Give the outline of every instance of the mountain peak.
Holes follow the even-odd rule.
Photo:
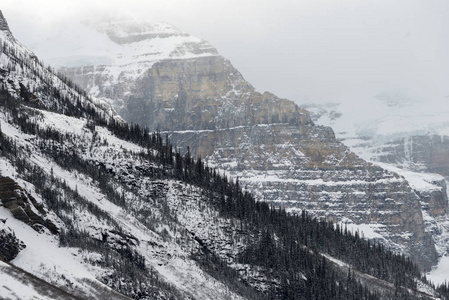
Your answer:
[[[10,30],[7,22],[3,15],[1,9],[0,11],[0,31],[5,32],[7,35],[12,37],[12,34]]]
[[[157,22],[141,21],[126,19],[110,19],[99,22],[95,25],[96,29],[107,34],[111,40],[119,44],[124,44],[138,42],[144,40],[156,38],[167,38],[175,36],[179,36],[188,37],[189,35],[169,24]]]

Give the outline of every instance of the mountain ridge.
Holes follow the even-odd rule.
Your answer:
[[[0,174],[15,182],[6,184],[16,190],[22,190],[34,198],[36,212],[41,204],[43,214],[59,229],[57,235],[44,228],[39,232],[15,217],[4,206],[0,206],[0,217],[25,245],[11,263],[59,288],[83,299],[121,299],[115,291],[136,299],[258,299],[270,298],[309,299],[313,298],[336,299],[346,298],[369,299],[392,298],[399,295],[413,299],[421,298],[436,299],[440,294],[425,279],[411,260],[387,250],[380,244],[366,241],[339,225],[315,219],[305,213],[290,215],[285,210],[271,208],[265,203],[256,201],[249,193],[242,190],[240,181],[231,179],[206,165],[201,158],[194,159],[188,151],[182,153],[174,147],[170,140],[137,125],[129,125],[105,107],[96,105],[96,100],[83,95],[83,91],[63,78],[58,78],[51,68],[45,68],[15,41],[2,38],[0,64]],[[13,289],[19,285],[0,286],[1,293],[11,298],[18,296]],[[390,283],[375,286],[358,282],[360,276]],[[46,299],[35,290],[25,296]],[[347,266],[361,271],[348,274]]]
[[[220,56],[178,59],[163,59],[150,66],[140,65],[141,74],[131,80],[111,81],[106,70],[115,65],[66,68],[60,70],[67,76],[95,95],[107,99],[127,121],[161,131],[182,151],[189,151],[195,157],[200,156],[209,165],[215,167],[240,180],[244,186],[261,200],[297,213],[305,208],[319,216],[333,220],[373,228],[390,247],[412,256],[424,269],[430,269],[438,260],[428,228],[424,224],[420,199],[400,177],[360,159],[336,138],[332,128],[315,125],[308,112],[287,99],[281,99],[270,93],[258,93],[231,64],[228,60]]]

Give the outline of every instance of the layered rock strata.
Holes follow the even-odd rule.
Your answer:
[[[146,64],[141,63],[140,73],[131,75],[125,70],[112,79],[110,73],[118,65],[96,65],[62,69],[64,73],[94,95],[111,101],[119,112],[127,121],[165,132],[176,146],[184,152],[188,149],[193,155],[202,157],[209,165],[226,171],[260,199],[295,212],[305,209],[318,216],[341,222],[364,224],[374,228],[375,234],[371,236],[398,250],[410,255],[424,268],[428,269],[437,259],[432,238],[425,230],[419,197],[410,187],[404,178],[363,161],[336,139],[332,129],[314,125],[307,111],[301,109],[291,101],[279,98],[269,93],[258,93],[227,60],[220,56],[202,41],[194,45],[175,47],[172,53],[186,53],[187,49],[210,49],[192,57],[181,57],[174,55]],[[127,43],[129,39],[123,36],[119,43]],[[144,39],[140,38],[129,44],[141,43]],[[108,30],[108,36],[114,35]]]

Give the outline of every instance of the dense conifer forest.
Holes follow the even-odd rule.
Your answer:
[[[140,174],[155,180],[174,179],[201,188],[209,205],[215,207],[222,217],[237,220],[241,230],[259,238],[246,241],[248,245],[238,258],[238,263],[244,265],[249,264],[260,267],[260,271],[267,279],[268,288],[264,291],[256,290],[240,279],[238,272],[204,246],[203,251],[194,257],[208,273],[226,283],[236,292],[251,299],[424,299],[417,287],[418,281],[428,283],[415,264],[407,257],[392,252],[379,243],[368,241],[338,225],[314,218],[304,211],[298,215],[289,214],[285,210],[272,208],[265,203],[255,201],[251,194],[244,191],[237,180],[231,179],[206,165],[200,157],[193,158],[189,151],[182,153],[172,145],[168,138],[136,125],[129,125],[119,119],[107,117],[103,111],[91,103],[87,95],[66,78],[60,77],[61,83],[75,89],[78,93],[63,93],[57,88],[49,88],[50,84],[37,87],[40,93],[47,96],[47,102],[34,97],[35,91],[21,84],[19,99],[11,97],[4,84],[0,83],[0,107],[10,123],[17,125],[22,132],[36,136],[41,151],[52,158],[61,168],[90,176],[111,202],[126,209],[127,203],[124,198],[113,186],[114,171],[81,157],[75,149],[63,145],[77,145],[76,138],[70,134],[48,128],[42,129],[30,118],[39,116],[38,108],[78,118],[86,118],[90,129],[95,133],[96,126],[105,127],[119,138],[139,145],[145,150],[138,153],[130,153],[134,159],[146,161],[148,167],[139,170]],[[174,288],[158,280],[156,273],[148,269],[142,256],[130,247],[115,248],[104,240],[93,239],[89,234],[78,230],[67,216],[73,209],[73,205],[79,206],[118,228],[117,234],[132,243],[132,238],[119,231],[121,226],[101,210],[79,195],[77,191],[27,161],[26,150],[19,147],[9,138],[0,132],[0,154],[10,160],[25,180],[32,183],[51,209],[65,222],[65,229],[59,232],[60,245],[92,250],[102,254],[105,259],[97,263],[113,268],[116,272],[103,280],[119,291],[136,299],[154,296],[162,291],[167,299],[176,299],[180,297]],[[32,70],[37,70],[38,61],[27,61],[13,49],[2,43],[0,50],[15,58],[17,63]],[[392,285],[392,289],[380,289],[369,285],[363,274],[373,275],[372,282],[384,281]],[[138,191],[128,182],[120,182],[122,189],[138,195]],[[437,288],[442,298],[448,299],[448,287],[445,283]],[[47,74],[36,71],[33,76],[44,82],[51,82]],[[143,222],[150,228],[155,225],[149,215]],[[16,67],[12,63],[8,68],[0,70],[3,75],[11,71]],[[126,284],[115,286],[118,277],[126,278]],[[173,218],[168,208],[164,217],[169,220]],[[153,200],[163,206],[163,202],[156,194]],[[95,141],[95,134],[91,145],[102,141]]]
[[[108,121],[94,110],[78,106],[65,111],[68,115],[89,117],[92,126],[105,126],[120,138],[138,144],[148,150],[138,154],[139,158],[164,167],[141,170],[144,174],[155,179],[176,179],[203,188],[211,204],[217,208],[223,216],[240,220],[244,231],[257,232],[260,239],[249,241],[250,245],[239,257],[239,263],[257,265],[273,283],[264,297],[280,299],[413,299],[417,296],[417,279],[427,282],[414,263],[404,256],[393,253],[380,244],[364,240],[359,235],[332,223],[316,219],[304,212],[299,215],[288,214],[282,209],[270,208],[266,203],[256,202],[250,194],[242,190],[238,181],[230,179],[205,165],[200,158],[194,160],[188,151],[182,154],[172,146],[168,139],[135,125],[128,125],[119,121]],[[97,181],[99,186],[114,204],[126,205],[123,199],[108,185],[113,175],[104,166],[94,165],[78,156],[76,151],[62,151],[59,146],[72,139],[71,135],[48,129],[42,130],[30,121],[27,115],[33,112],[10,97],[6,91],[1,91],[1,105],[10,115],[12,122],[20,126],[23,132],[35,135],[41,139],[41,148],[64,168],[88,174]],[[70,227],[70,222],[67,218],[68,229],[59,233],[62,246],[81,247],[107,253],[105,264],[116,268],[118,272],[128,274],[131,281],[141,282],[149,279],[139,274],[146,269],[144,259],[130,249],[110,249],[99,241],[92,240],[89,236]],[[77,203],[101,216],[102,211],[85,201],[61,182],[55,182],[55,178],[47,178],[42,170],[27,164],[26,159],[21,159],[20,151],[11,140],[1,135],[1,153],[14,161],[18,170],[27,175],[27,180],[42,188],[40,192],[54,211],[70,211],[70,201],[65,201],[53,190],[46,188],[46,180],[60,187]],[[237,290],[251,297],[261,297],[238,283],[236,272],[232,272],[227,265],[205,249],[204,253],[195,258],[206,267],[212,265],[220,270],[214,270],[215,277],[236,277],[230,280]],[[394,293],[370,290],[361,283],[354,271],[365,273],[395,285]],[[349,265],[345,272],[322,254],[328,255]],[[120,291],[135,296],[134,290],[126,290],[135,283]],[[443,294],[447,294],[447,286],[443,285],[437,289]],[[113,218],[107,221],[113,223]]]

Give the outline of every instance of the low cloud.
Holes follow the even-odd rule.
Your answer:
[[[126,1],[126,9],[122,0],[96,1],[3,0],[1,8],[17,38],[28,47],[38,49],[38,44],[53,43],[51,49],[37,55],[46,57],[63,54],[63,47],[58,48],[52,33],[62,26],[69,28],[77,21],[113,15],[118,15],[171,23],[182,30],[207,40],[213,45],[239,69],[247,80],[261,91],[268,90],[280,96],[301,102],[308,101],[362,101],[384,91],[404,92],[424,99],[449,95],[447,80],[449,76],[449,1],[406,0],[390,1],[384,0],[344,1],[296,1],[238,0],[216,1],[196,0],[172,1]]]

